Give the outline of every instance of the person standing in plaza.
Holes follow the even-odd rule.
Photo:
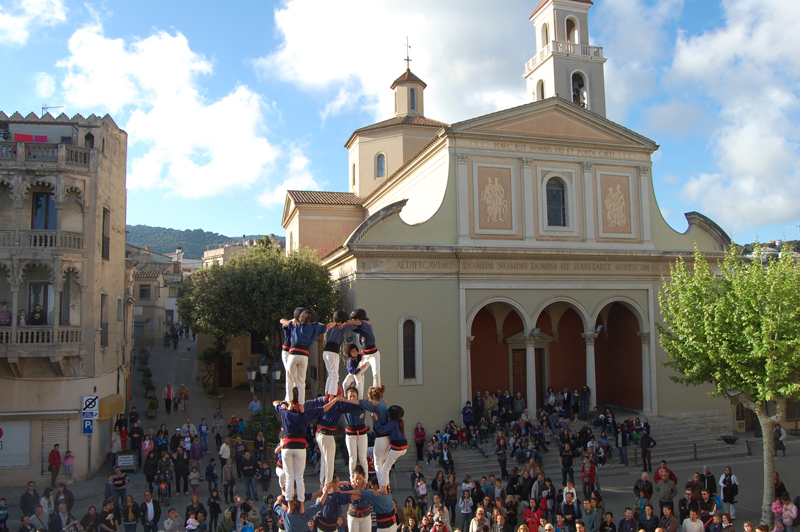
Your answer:
[[[127,474],[122,472],[119,466],[114,467],[113,484],[117,503],[121,506],[124,505],[127,494],[127,487],[129,480]]]
[[[574,482],[574,474],[573,470],[574,454],[569,443],[565,443],[563,450],[560,454],[559,459],[562,474],[562,486],[566,486],[568,477],[571,482]]]
[[[735,503],[739,490],[738,480],[736,476],[732,474],[732,471],[730,467],[725,467],[725,473],[721,476],[719,484],[721,488],[722,501],[726,511],[732,519],[735,519],[736,513]]]
[[[51,479],[51,487],[54,488],[56,487],[56,480],[61,466],[62,460],[59,448],[60,448],[59,444],[55,444],[53,448],[50,452],[48,458],[48,470],[50,471]]]
[[[647,430],[643,430],[640,443],[642,454],[642,471],[652,472],[652,467],[651,456],[652,448],[656,446],[657,442],[652,438]]]
[[[144,532],[156,532],[159,528],[159,524],[161,513],[161,509],[159,501],[153,499],[150,491],[146,491],[144,494],[144,502],[141,503],[140,508],[140,521],[144,528]]]
[[[172,383],[167,383],[162,393],[162,398],[164,401],[165,406],[165,410],[167,414],[171,414],[172,410],[172,402],[175,395],[175,391],[171,384]]]

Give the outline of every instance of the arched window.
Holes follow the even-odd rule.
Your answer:
[[[386,156],[382,153],[377,155],[376,160],[376,178],[386,178]]]
[[[410,110],[415,110],[416,108],[415,100],[416,92],[414,88],[411,88],[409,92],[409,106]]]
[[[572,76],[572,97],[573,103],[577,104],[584,108],[588,108],[588,94],[584,77],[581,73],[575,72]]]
[[[355,162],[352,166],[352,178],[351,176],[352,182],[352,186],[355,186],[356,182],[356,167]]]
[[[539,101],[544,99],[545,97],[545,89],[544,80],[540,80],[537,84],[536,95],[536,100]]]
[[[576,21],[570,17],[566,19],[566,28],[567,42],[574,44],[579,44],[579,36],[578,27]]]
[[[398,323],[398,339],[399,385],[417,385],[422,384],[422,324],[420,320],[417,316],[409,314],[401,317]]]
[[[551,178],[546,185],[547,221],[548,226],[561,227],[567,227],[566,199],[566,192],[564,183],[559,179],[555,178]]]
[[[541,48],[543,49],[550,43],[548,26],[547,24],[543,24],[541,31]]]

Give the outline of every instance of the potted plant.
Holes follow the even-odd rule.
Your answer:
[[[148,383],[152,382],[152,372],[149,368],[145,368],[143,372],[143,383],[147,384]]]
[[[155,418],[157,411],[159,407],[159,402],[156,398],[152,398],[148,403],[147,414],[147,418],[150,419]]]
[[[148,364],[148,353],[146,347],[140,347],[138,353],[139,369],[141,370],[145,369]]]
[[[148,382],[145,386],[146,392],[146,397],[149,398],[154,398],[156,397],[155,392],[155,386],[152,382]]]

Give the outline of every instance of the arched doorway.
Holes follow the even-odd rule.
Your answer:
[[[521,345],[515,340],[525,335],[526,325],[523,315],[510,304],[503,302],[493,302],[483,306],[474,316],[470,329],[471,342],[470,347],[470,387],[473,396],[476,391],[508,391],[514,394],[519,390],[525,398],[527,391],[527,364],[524,340]]]
[[[565,388],[571,393],[574,387],[580,388],[586,384],[586,343],[583,334],[585,330],[583,310],[568,302],[559,301],[550,304],[538,315],[535,327],[541,329],[541,333],[552,337],[553,341],[549,343],[545,364],[545,382],[541,393],[542,397],[546,397],[548,386],[552,386],[557,393]]]
[[[643,410],[642,340],[638,334],[641,330],[641,320],[635,308],[626,302],[615,301],[604,306],[598,315],[595,326],[604,326],[595,341],[595,357],[597,396],[597,404],[610,405],[636,410]]]

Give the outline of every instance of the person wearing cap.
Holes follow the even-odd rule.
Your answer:
[[[334,326],[333,322],[324,325],[313,321],[313,316],[311,312],[303,309],[291,332],[291,344],[285,361],[286,381],[286,402],[293,401],[293,389],[297,387],[297,404],[301,405],[305,402],[306,374],[308,364],[309,346],[313,344],[318,336]],[[296,320],[290,320],[280,319],[281,326],[287,327]]]
[[[368,363],[372,369],[373,377],[373,387],[381,387],[380,364],[380,353],[376,345],[375,337],[371,323],[364,309],[355,309],[350,316],[350,320],[344,325],[354,325],[358,328],[354,329],[359,335],[362,347],[362,353],[364,361]]]
[[[344,336],[346,332],[355,328],[353,325],[345,326],[348,318],[346,312],[340,309],[333,313],[333,322],[337,325],[332,328],[328,329],[325,338],[325,344],[323,350],[323,359],[325,363],[327,372],[327,377],[325,385],[325,391],[326,399],[337,394],[339,378],[339,352],[344,342]]]
[[[404,430],[404,423],[403,419],[404,413],[404,409],[396,404],[388,408],[388,422],[384,424],[380,424],[376,421],[374,429],[378,436],[389,436],[390,448],[384,461],[381,467],[376,469],[377,477],[380,489],[388,486],[391,470],[396,461],[406,453],[408,445]]]

